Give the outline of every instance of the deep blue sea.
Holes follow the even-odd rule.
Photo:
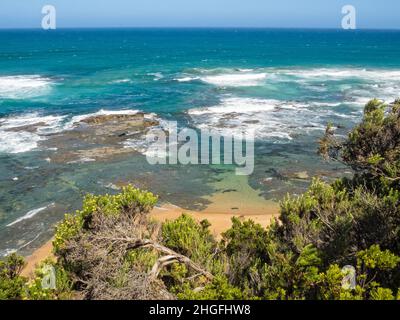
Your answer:
[[[32,30],[0,30],[0,256],[16,250],[27,253],[50,237],[54,226],[64,214],[80,208],[80,200],[86,192],[115,192],[113,186],[121,182],[129,182],[159,194],[162,202],[170,202],[186,208],[202,209],[207,207],[208,196],[221,192],[221,181],[227,180],[227,188],[232,188],[233,166],[150,166],[143,155],[115,157],[106,161],[54,162],[53,157],[67,147],[61,142],[50,148],[45,142],[55,135],[63,135],[78,118],[95,114],[128,113],[138,109],[162,120],[177,120],[180,126],[234,133],[253,129],[256,134],[255,171],[245,182],[263,198],[279,200],[287,193],[297,194],[307,188],[310,179],[290,179],[298,172],[306,172],[309,177],[317,175],[327,179],[350,173],[336,163],[324,163],[316,153],[317,142],[328,122],[336,123],[342,136],[361,118],[364,104],[374,97],[390,102],[400,96],[400,31],[370,31],[263,29],[69,29],[52,31]],[[145,147],[141,141],[130,141],[133,146]]]

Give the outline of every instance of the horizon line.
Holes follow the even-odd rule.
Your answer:
[[[386,28],[388,27],[379,28],[361,27],[354,29],[344,29],[340,27],[272,27],[264,26],[260,27],[256,26],[92,26],[68,26],[66,27],[58,27],[54,30],[50,30],[50,31],[74,29],[140,29],[246,29],[250,30],[252,29],[256,30],[275,29],[300,30],[340,30],[344,31],[351,32],[362,30],[379,31],[400,31],[400,27],[396,27]],[[44,30],[40,27],[0,27],[0,30]]]

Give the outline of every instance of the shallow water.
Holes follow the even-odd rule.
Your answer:
[[[340,125],[339,134],[345,134],[361,117],[364,103],[374,97],[390,101],[400,95],[400,31],[276,30],[235,30],[117,29],[113,30],[59,30],[52,32],[25,30],[0,30],[0,256],[17,249],[26,254],[50,237],[54,225],[65,213],[78,209],[85,192],[116,192],[116,186],[129,182],[157,193],[162,201],[197,210],[207,208],[216,194],[231,193],[246,202],[263,203],[264,199],[280,199],[287,193],[298,194],[306,189],[312,176],[318,175],[328,180],[351,172],[335,163],[324,163],[316,153],[316,143],[328,122]],[[255,171],[246,181],[254,193],[234,177],[234,166],[181,165],[155,166],[149,165],[142,153],[119,154],[99,161],[64,162],[51,160],[70,147],[65,137],[75,122],[91,115],[118,113],[134,113],[138,110],[149,113],[161,121],[176,120],[180,127],[217,130],[220,134],[236,134],[256,130]],[[143,141],[133,138],[123,143],[137,147],[143,154],[148,146]],[[308,178],[297,179],[298,173],[305,173]]]

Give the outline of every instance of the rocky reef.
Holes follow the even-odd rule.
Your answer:
[[[123,155],[138,152],[134,147],[125,145],[124,142],[128,140],[134,140],[143,141],[147,138],[145,136],[149,129],[158,126],[159,122],[154,115],[140,112],[133,114],[117,114],[95,115],[80,119],[72,124],[72,128],[52,135],[46,140],[40,143],[44,148],[56,150],[50,158],[50,161],[58,163],[74,163],[94,161],[104,161],[119,155]]]

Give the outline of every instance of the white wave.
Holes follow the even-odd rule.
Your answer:
[[[120,79],[114,80],[109,83],[113,84],[128,83],[129,83],[133,82],[131,80],[126,78],[127,79]]]
[[[197,109],[192,109],[187,112],[191,115],[215,114],[238,113],[253,113],[259,111],[270,111],[274,109],[279,101],[275,100],[269,100],[249,98],[227,98],[222,101],[221,105],[216,106]]]
[[[214,84],[219,85],[224,82],[225,77],[228,83],[230,79],[235,83],[241,79],[245,82],[247,79],[250,81],[256,80],[259,84],[258,80],[263,80],[266,78],[276,80],[281,80],[290,81],[289,76],[306,80],[340,80],[348,78],[358,78],[367,80],[382,81],[394,81],[398,82],[400,79],[400,69],[374,69],[360,68],[344,67],[342,68],[334,67],[328,68],[269,68],[247,69],[234,68],[208,69],[193,69],[193,74],[201,74],[201,77],[204,81],[209,80]],[[186,77],[193,77],[190,73]]]
[[[28,212],[23,216],[17,219],[11,223],[6,226],[8,227],[12,226],[22,221],[33,218],[34,216],[43,211],[49,208],[49,207],[53,207],[55,204],[56,203],[52,203],[48,205],[47,206],[35,209],[32,210]]]
[[[282,74],[290,75],[301,78],[312,79],[318,79],[323,78],[329,80],[329,79],[338,80],[348,78],[358,78],[370,80],[387,81],[387,80],[394,81],[398,81],[400,78],[400,70],[380,69],[370,69],[348,68],[314,68],[312,69],[298,69],[278,70],[277,73]]]
[[[5,249],[0,251],[0,257],[6,257],[12,254],[17,252],[19,250],[17,249],[7,248]]]
[[[264,90],[280,90],[284,96],[287,87],[291,97],[293,92],[292,88],[300,88],[299,95],[303,96],[307,95],[315,98],[332,95],[338,97],[336,102],[315,102],[310,105],[317,107],[335,107],[341,104],[347,104],[361,108],[369,101],[375,97],[386,102],[391,102],[400,97],[400,69],[375,69],[345,67],[311,68],[270,68],[245,69],[241,68],[193,69],[184,73],[181,78],[174,79],[181,82],[199,80],[220,87],[237,87],[266,86]],[[212,111],[205,108],[195,110],[196,114],[217,112],[221,106],[215,106]],[[289,109],[294,107],[290,105],[283,105],[279,107]],[[336,83],[327,85],[327,81],[335,81]],[[301,106],[296,102],[296,109]],[[307,104],[306,108],[311,107]]]
[[[212,75],[201,77],[202,81],[218,86],[225,87],[236,87],[257,86],[263,83],[267,77],[267,73],[239,73],[235,74]]]
[[[248,69],[244,68],[239,68],[238,71],[243,72],[252,72],[255,70],[253,69],[246,68]]]
[[[38,146],[38,142],[43,139],[38,135],[33,133],[27,132],[21,131],[23,132],[4,132],[0,131],[0,152],[13,154],[27,152],[36,149]]]
[[[335,67],[330,68],[268,68],[248,69],[230,68],[208,69],[194,69],[183,78],[179,79],[182,81],[191,81],[198,78],[207,83],[222,87],[239,87],[267,85],[279,83],[296,83],[301,85],[306,89],[314,93],[324,93],[331,89],[326,85],[326,81],[339,81],[343,82],[349,80],[353,82],[339,85],[339,89],[349,97],[345,100],[351,102],[355,99],[362,97],[370,99],[377,97],[386,101],[392,101],[400,96],[400,69],[374,69],[345,67],[341,68]],[[361,89],[363,90],[362,96],[356,91]]]
[[[58,132],[61,128],[62,121],[66,116],[40,116],[37,112],[14,117],[8,117],[0,120],[0,152],[9,153],[18,153],[27,152],[36,149],[38,146],[38,142],[45,139],[44,135],[51,133]],[[29,130],[24,128],[24,127],[33,127]]]
[[[274,70],[275,78],[279,81],[292,81],[300,83],[307,88],[314,92],[322,92],[327,91],[325,81],[347,81],[351,80],[353,81],[339,86],[339,90],[344,93],[346,102],[354,102],[360,105],[364,104],[373,98],[378,98],[387,102],[391,102],[400,96],[400,70],[384,69],[370,69],[348,68],[319,68],[314,69],[303,69],[281,70]],[[316,87],[315,83],[320,83],[323,87]],[[293,78],[287,78],[288,75]]]
[[[341,105],[343,103],[339,102],[311,102],[312,107],[313,106],[322,107],[336,107]]]
[[[201,79],[198,77],[181,77],[183,78],[178,78],[174,79],[175,81],[182,82],[189,82]]]
[[[18,248],[18,251],[28,246],[39,238],[42,233],[43,232],[39,232],[33,239],[27,242]]]
[[[164,76],[161,72],[157,72],[155,73],[148,73],[149,76],[153,76],[154,77],[154,81],[156,81],[160,80],[164,78]]]
[[[341,105],[341,103],[317,102],[304,103],[298,102],[292,102],[288,101],[286,102],[278,100],[270,99],[242,98],[233,97],[222,100],[221,104],[216,106],[189,110],[188,113],[191,115],[216,114],[221,114],[238,113],[243,114],[248,113],[252,114],[258,112],[272,111],[278,108],[281,109],[292,109],[297,110],[301,108],[316,107],[333,107]]]
[[[61,122],[66,116],[53,116],[55,115],[41,116],[39,113],[35,112],[34,113],[24,114],[20,116],[12,117],[8,117],[0,120],[0,130],[11,129],[15,129],[21,127],[34,125],[38,124],[41,127],[51,128],[55,128],[59,126]]]
[[[257,99],[229,97],[222,100],[220,104],[215,106],[198,108],[187,111],[194,123],[199,129],[211,131],[223,136],[226,135],[241,136],[248,133],[254,133],[256,138],[270,140],[274,142],[287,142],[291,140],[299,134],[307,134],[313,131],[323,131],[325,127],[326,123],[320,119],[322,115],[334,115],[334,107],[341,104],[320,102],[305,103],[292,101],[283,101],[267,99]]]
[[[39,76],[40,75],[21,75],[17,76],[0,76],[0,98],[13,99],[29,98],[42,95],[47,94],[51,87],[52,83],[51,79]]]

